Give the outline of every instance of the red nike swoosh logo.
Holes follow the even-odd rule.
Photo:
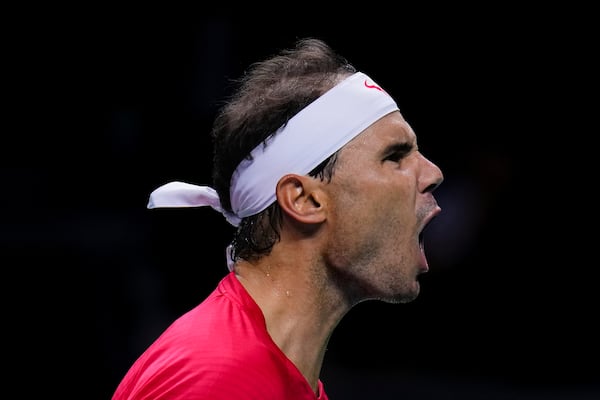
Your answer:
[[[368,84],[366,78],[364,82],[365,87],[373,89],[376,89],[383,92],[383,89],[380,87],[374,84]]]

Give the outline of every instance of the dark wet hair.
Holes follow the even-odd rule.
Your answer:
[[[211,133],[213,141],[213,186],[218,193],[223,208],[231,213],[230,184],[232,175],[241,161],[250,156],[251,151],[265,141],[302,109],[312,102],[344,78],[356,72],[355,68],[343,57],[321,40],[313,38],[305,38],[297,41],[294,47],[282,50],[277,54],[269,58],[251,65],[242,77],[235,82],[237,89],[220,110],[214,122]],[[230,256],[234,261],[240,258],[251,260],[268,253],[279,238],[279,231],[281,224],[281,210],[275,201],[266,209],[260,213],[243,219],[234,234]],[[330,180],[336,154],[334,154],[308,174]]]

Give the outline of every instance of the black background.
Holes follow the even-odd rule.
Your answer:
[[[156,187],[171,180],[210,184],[211,151],[208,133],[218,106],[230,92],[229,79],[239,77],[247,66],[306,36],[321,37],[392,94],[417,135],[422,152],[442,168],[446,179],[436,194],[443,211],[428,230],[426,245],[431,272],[423,278],[421,296],[409,305],[365,303],[354,308],[333,333],[321,376],[332,399],[587,399],[600,393],[597,264],[585,239],[595,237],[593,185],[594,158],[585,156],[586,140],[598,127],[583,121],[588,109],[579,99],[589,96],[592,26],[586,10],[500,8],[411,10],[405,6],[394,12],[385,9],[355,8],[326,15],[316,11],[268,16],[268,10],[247,9],[261,18],[215,12],[105,9],[25,11],[7,33],[5,51],[6,118],[1,175],[3,219],[0,234],[5,262],[5,313],[9,367],[21,391],[41,391],[75,398],[108,399],[131,363],[172,320],[201,301],[227,272],[223,253],[232,231],[221,215],[209,209],[146,210],[147,195]]]

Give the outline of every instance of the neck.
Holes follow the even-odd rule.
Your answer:
[[[251,263],[244,261],[237,262],[235,266],[236,276],[262,310],[268,331],[273,340],[286,356],[293,362],[316,392],[318,386],[318,382],[329,338],[344,314],[348,311],[349,307],[338,298],[333,298],[331,293],[337,293],[326,286],[325,267],[308,263],[296,262],[291,264],[286,260],[300,260],[304,259],[296,252],[274,250],[270,255],[256,262]],[[286,257],[277,257],[282,252]]]

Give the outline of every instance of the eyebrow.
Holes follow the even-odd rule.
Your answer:
[[[397,142],[392,144],[385,147],[383,151],[383,154],[387,156],[388,155],[396,153],[401,153],[405,154],[409,152],[415,148],[415,145],[411,142]]]

